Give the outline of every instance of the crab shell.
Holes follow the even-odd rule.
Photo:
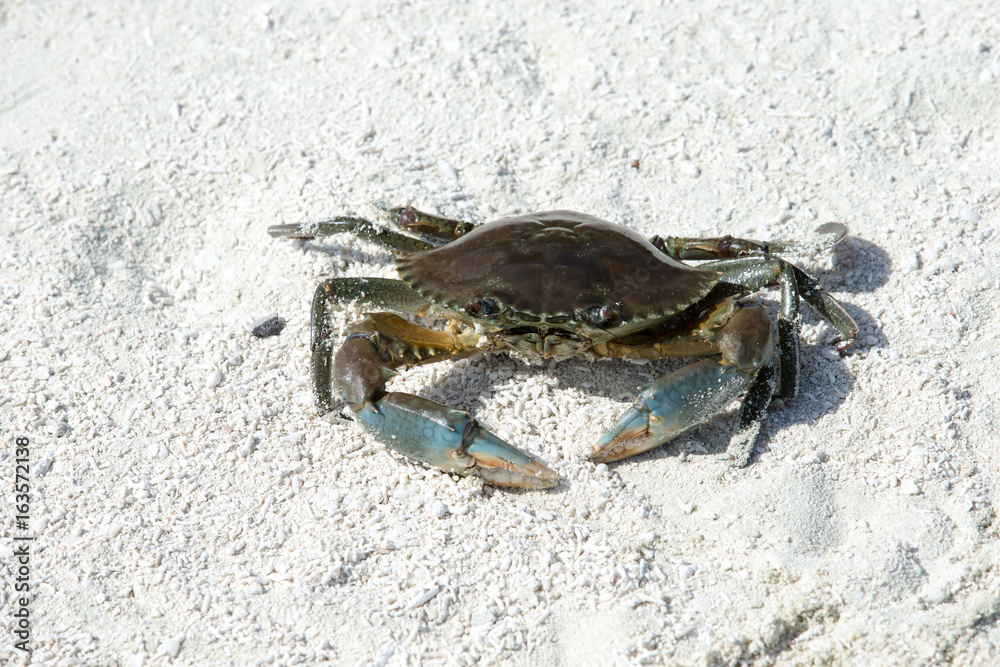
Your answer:
[[[501,219],[478,227],[454,241],[437,248],[404,253],[395,260],[403,281],[433,304],[463,320],[493,332],[525,326],[561,329],[599,342],[646,328],[682,311],[703,299],[720,280],[717,272],[695,268],[671,259],[633,230],[573,211],[550,211]]]

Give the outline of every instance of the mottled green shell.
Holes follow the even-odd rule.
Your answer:
[[[667,317],[702,299],[718,281],[718,273],[688,266],[666,256],[635,231],[591,216],[569,211],[551,211],[501,219],[480,226],[456,240],[438,248],[404,253],[396,261],[403,281],[433,302],[457,312],[466,312],[473,299],[493,299],[505,308],[509,325],[531,322],[577,324],[580,312],[610,304],[621,310],[626,321],[634,323]]]

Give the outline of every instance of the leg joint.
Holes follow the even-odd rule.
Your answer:
[[[763,305],[753,302],[739,302],[740,307],[722,329],[713,336],[713,341],[718,347],[724,358],[739,370],[746,372],[758,369],[768,364],[772,357],[775,343],[774,326]]]

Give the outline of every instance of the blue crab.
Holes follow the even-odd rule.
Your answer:
[[[536,458],[504,442],[467,413],[415,395],[386,390],[386,383],[400,367],[508,349],[553,359],[583,354],[624,359],[703,358],[644,386],[637,399],[594,445],[590,460],[608,463],[652,449],[714,416],[742,395],[738,429],[725,454],[737,466],[747,465],[772,396],[793,400],[798,386],[800,297],[840,331],[842,350],[857,340],[858,328],[845,309],[812,278],[779,256],[783,253],[829,251],[848,231],[841,223],[826,223],[802,243],[762,243],[739,238],[645,238],[631,229],[576,212],[553,211],[510,217],[478,226],[405,207],[385,210],[389,228],[355,216],[268,228],[271,236],[304,239],[349,232],[393,250],[400,278],[329,278],[318,285],[311,308],[312,385],[319,409],[329,412],[342,400],[373,438],[415,461],[462,475],[476,474],[494,485],[545,488],[558,484],[558,475]],[[376,310],[348,329],[337,353],[330,307],[337,302],[358,302]],[[763,305],[745,297],[770,285],[781,289],[777,327]],[[450,320],[442,332],[382,311],[438,316]]]

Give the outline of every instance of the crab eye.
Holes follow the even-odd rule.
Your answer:
[[[596,306],[590,309],[587,313],[587,319],[593,324],[597,326],[606,325],[615,319],[617,313],[615,307],[611,305],[606,305],[602,306]]]
[[[473,297],[468,306],[468,312],[473,315],[491,316],[500,313],[500,306],[495,300],[490,298],[482,299],[478,297]]]

